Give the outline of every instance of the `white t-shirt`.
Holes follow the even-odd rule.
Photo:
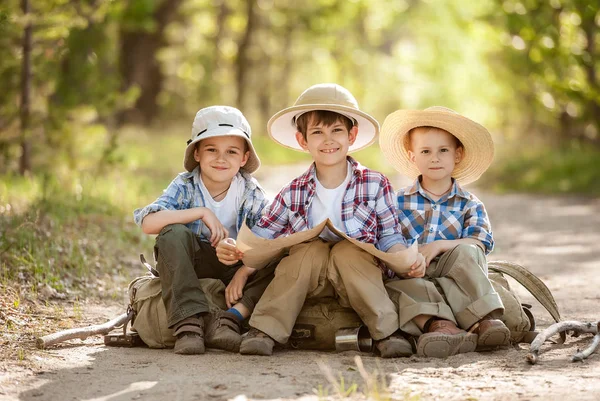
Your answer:
[[[325,188],[316,177],[316,192],[309,211],[312,222],[316,225],[329,218],[334,226],[341,231],[344,231],[341,215],[342,203],[351,175],[351,165],[348,163],[347,175],[343,182],[338,187],[331,189]],[[320,235],[321,238],[331,241],[341,241],[340,237],[336,235],[326,227]]]
[[[233,178],[229,189],[226,194],[225,198],[219,201],[215,201],[212,197],[202,181],[200,183],[200,187],[205,200],[205,206],[211,210],[224,227],[228,230],[230,238],[236,239],[238,234],[237,223],[238,212],[242,201],[245,188],[245,181],[238,173]],[[202,229],[202,233],[206,238],[210,238],[210,232],[205,225]]]

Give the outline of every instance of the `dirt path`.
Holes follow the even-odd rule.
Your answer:
[[[0,374],[0,400],[189,400],[241,400],[252,399],[318,400],[338,394],[325,376],[328,370],[338,383],[343,375],[346,389],[353,383],[359,384],[359,394],[352,397],[359,400],[366,394],[374,398],[382,393],[366,386],[356,367],[355,358],[359,354],[351,352],[341,354],[300,351],[281,351],[270,357],[250,357],[210,350],[205,355],[190,357],[177,356],[169,350],[123,349],[104,347],[99,337],[82,344],[78,342],[44,351],[33,373],[14,369]],[[531,400],[553,399],[574,400],[596,400],[600,398],[600,352],[582,363],[571,363],[568,357],[590,342],[590,337],[569,339],[565,345],[546,345],[540,362],[532,367],[524,361],[528,346],[488,353],[471,353],[440,360],[413,357],[386,361],[366,354],[360,355],[368,372],[385,373],[393,400],[466,400],[508,399]],[[600,246],[600,201],[577,198],[542,197],[518,195],[498,196],[484,193],[480,196],[486,204],[493,223],[497,247],[490,259],[504,259],[523,264],[543,279],[555,295],[564,319],[592,321],[600,319]],[[533,298],[519,290],[524,301],[532,302],[539,326],[546,327],[552,320]],[[100,310],[99,321],[121,312],[116,307]],[[90,313],[99,312],[90,308]]]

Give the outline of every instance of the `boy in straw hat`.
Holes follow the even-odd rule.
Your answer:
[[[226,106],[213,106],[198,110],[192,126],[191,139],[187,141],[184,159],[185,172],[178,175],[158,199],[148,206],[135,210],[134,219],[146,234],[157,234],[155,253],[169,325],[177,338],[174,349],[177,354],[199,354],[205,352],[205,346],[237,352],[241,341],[240,322],[248,316],[271,279],[274,268],[266,268],[258,272],[240,263],[225,266],[217,260],[215,247],[222,238],[235,237],[243,222],[251,226],[255,224],[267,203],[262,188],[250,174],[259,169],[260,161],[251,142],[251,128],[240,110]],[[213,278],[222,280],[227,286],[226,299],[229,310],[210,313],[205,295],[197,284],[199,278]]]
[[[274,238],[309,229],[329,218],[339,230],[358,240],[373,244],[383,252],[394,252],[406,249],[407,244],[400,232],[390,183],[383,175],[362,166],[346,154],[370,145],[378,134],[379,125],[373,117],[359,110],[356,100],[348,90],[336,84],[319,84],[311,87],[302,93],[293,106],[276,113],[268,122],[268,133],[276,142],[293,149],[310,153],[314,162],[306,172],[293,180],[281,190],[262,218],[253,228],[254,233],[264,238]],[[398,315],[396,307],[385,291],[384,277],[391,272],[382,268],[373,256],[327,230],[318,239],[293,246],[277,266],[275,277],[256,306],[249,323],[251,327],[240,347],[241,354],[271,355],[275,341],[286,344],[306,298],[337,296],[342,305],[352,307],[359,315],[376,341],[376,348],[383,357],[412,355],[411,343],[398,334]],[[216,253],[224,263],[235,263],[241,255],[233,245],[221,242]],[[415,265],[424,264],[424,258],[420,257]]]
[[[460,186],[478,179],[489,166],[493,158],[494,147],[490,133],[482,126],[444,107],[431,107],[422,111],[400,110],[389,115],[383,124],[380,139],[381,149],[388,161],[403,174],[416,179],[413,185],[397,191],[397,207],[404,237],[418,239],[419,249],[426,259],[426,269],[409,277],[426,276],[426,280],[411,279],[390,281],[386,285],[391,297],[398,303],[401,330],[419,337],[417,350],[420,355],[444,357],[462,352],[492,348],[508,344],[510,333],[502,321],[496,318],[503,314],[504,307],[487,276],[486,254],[492,251],[494,245],[490,224],[483,202]]]

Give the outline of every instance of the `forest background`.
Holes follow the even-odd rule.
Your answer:
[[[0,6],[0,304],[0,323],[6,329],[0,342],[7,344],[39,334],[40,327],[12,317],[10,311],[32,312],[38,299],[66,298],[76,313],[78,303],[91,297],[121,301],[130,277],[143,273],[135,259],[138,253],[151,251],[153,240],[132,223],[132,210],[153,201],[182,168],[183,151],[196,110],[212,104],[235,105],[248,116],[263,164],[258,177],[263,180],[285,164],[308,163],[308,156],[279,147],[266,136],[266,122],[273,113],[292,104],[301,91],[314,83],[335,82],[347,87],[357,98],[361,108],[381,121],[394,110],[444,105],[483,124],[491,131],[497,146],[496,161],[477,185],[491,191],[523,191],[597,196],[600,192],[600,61],[600,2],[578,0],[480,0],[472,3],[458,0],[257,0],[3,0]],[[365,165],[393,175],[376,145],[355,155]],[[25,358],[21,344],[5,349],[9,358]]]

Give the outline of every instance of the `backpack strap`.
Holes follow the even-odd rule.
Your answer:
[[[536,299],[550,314],[556,322],[559,322],[561,319],[557,304],[552,294],[546,285],[539,278],[524,267],[518,264],[507,261],[490,261],[488,264],[488,270],[505,274],[513,278],[529,291]],[[562,332],[560,336],[563,343],[566,339],[566,333]]]

